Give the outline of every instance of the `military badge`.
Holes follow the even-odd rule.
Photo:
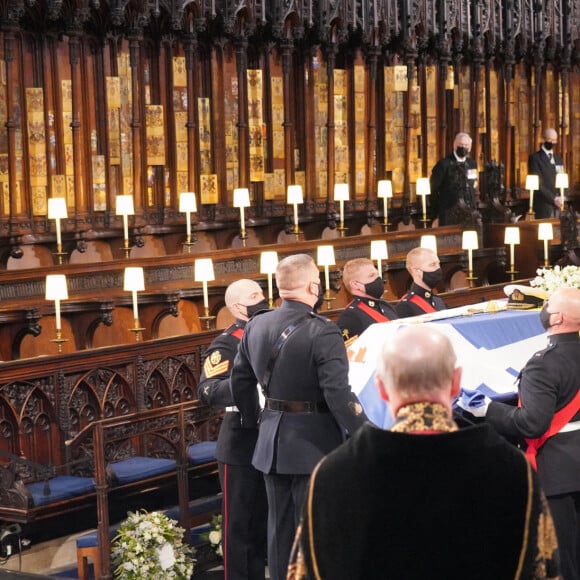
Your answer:
[[[204,373],[206,378],[210,378],[227,373],[229,369],[229,360],[222,360],[222,353],[218,350],[214,350],[206,359],[203,367]]]

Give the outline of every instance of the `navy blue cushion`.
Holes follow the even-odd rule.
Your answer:
[[[191,462],[195,464],[200,464],[215,460],[215,454],[217,443],[216,441],[205,441],[200,443],[194,444],[189,446],[187,452]]]
[[[219,513],[222,508],[222,495],[220,494],[214,495],[206,496],[193,500],[189,502],[189,510],[190,518],[212,512]]]
[[[48,481],[49,494],[45,496],[46,482],[40,482],[29,484],[25,487],[30,491],[35,506],[40,506],[49,504],[54,502],[88,493],[95,490],[95,487],[93,478],[69,476],[58,476]]]
[[[207,543],[207,540],[202,539],[200,535],[209,533],[210,529],[210,524],[205,524],[192,528],[189,539],[189,544],[195,547],[197,547],[203,544]]]
[[[77,548],[95,547],[98,546],[98,530],[94,530],[77,538],[76,543]],[[111,541],[117,534],[121,523],[109,527],[109,536]]]
[[[168,472],[176,468],[176,463],[173,459],[138,457],[133,458],[110,464],[110,468],[116,477],[119,484],[123,484],[143,479]]]

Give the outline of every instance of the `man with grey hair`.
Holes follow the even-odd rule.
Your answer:
[[[206,352],[197,395],[206,404],[225,408],[225,413],[219,432],[216,453],[223,499],[222,519],[223,537],[224,580],[265,579],[267,503],[262,473],[252,466],[251,461],[257,437],[257,429],[240,429],[240,414],[235,406],[230,386],[230,376],[233,363],[247,321],[255,314],[269,307],[259,283],[248,279],[240,279],[230,284],[225,291],[225,302],[228,309],[235,318],[235,322],[216,337]]]
[[[561,207],[561,198],[555,186],[556,174],[560,172],[564,172],[563,161],[562,157],[554,152],[554,148],[558,142],[558,135],[555,129],[551,128],[546,128],[543,134],[543,142],[539,150],[529,156],[528,161],[528,174],[533,175],[537,175],[539,180],[539,190],[535,192],[533,200],[533,208],[536,219],[555,217],[559,216],[559,211],[565,209]]]
[[[314,312],[323,297],[318,268],[311,256],[300,254],[287,257],[279,262],[276,272],[276,282],[282,302],[280,308],[257,316],[248,323],[236,357],[232,374],[232,388],[235,402],[241,413],[243,429],[255,429],[259,422],[259,433],[252,464],[264,474],[268,499],[268,565],[271,579],[285,579],[292,544],[311,473],[319,460],[342,443],[346,433],[353,434],[367,418],[349,385],[346,350],[338,326]],[[265,407],[261,416],[257,411],[257,382],[265,394]]]
[[[322,460],[312,474],[302,521],[298,529],[288,579],[377,580],[387,578],[422,580],[429,578],[464,579],[557,578],[555,533],[537,478],[523,454],[508,443],[487,424],[459,430],[452,418],[452,401],[459,391],[461,372],[449,339],[433,326],[413,325],[402,329],[382,346],[375,378],[380,396],[386,400],[396,422],[389,432],[367,423],[346,443]]]
[[[580,288],[560,288],[551,295],[540,314],[540,319],[548,334],[548,348],[534,354],[519,374],[518,392],[520,401],[518,407],[487,400],[477,406],[459,405],[476,416],[483,417],[501,434],[521,441],[531,462],[536,465],[542,487],[547,497],[557,531],[563,580],[578,580],[580,576],[580,439]]]
[[[469,155],[472,145],[472,140],[468,133],[460,132],[455,135],[452,154],[438,161],[433,168],[430,180],[431,195],[430,196],[431,212],[433,219],[438,217],[440,226],[460,223],[462,214],[468,211],[476,209],[475,189],[477,182],[477,163]]]

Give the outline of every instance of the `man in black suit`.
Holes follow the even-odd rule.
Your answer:
[[[558,134],[553,128],[549,128],[544,131],[544,141],[540,149],[536,152],[530,155],[528,159],[528,174],[533,175],[538,175],[539,181],[539,190],[534,192],[533,207],[535,213],[535,217],[539,219],[544,218],[557,217],[561,208],[561,198],[555,187],[556,174],[563,171],[563,161],[562,157],[554,153],[554,147],[558,141]]]
[[[548,334],[548,347],[534,355],[526,364],[520,374],[518,387],[520,407],[487,400],[483,405],[473,408],[459,405],[476,416],[482,416],[502,434],[513,439],[525,440],[526,453],[533,465],[537,464],[538,477],[547,497],[557,533],[563,580],[580,580],[580,341],[580,288],[560,288],[551,295],[540,315],[540,319]]]
[[[255,429],[259,422],[259,433],[252,464],[264,474],[268,499],[268,567],[271,580],[285,580],[290,553],[311,473],[316,465],[324,456],[342,443],[346,432],[353,434],[365,421],[366,416],[357,398],[351,391],[348,381],[348,362],[342,337],[336,324],[314,312],[324,299],[318,269],[311,256],[300,254],[290,256],[279,262],[276,272],[276,283],[283,302],[280,308],[256,316],[248,322],[235,360],[231,378],[234,399],[241,413],[243,429]],[[266,399],[261,418],[257,408],[257,382],[262,386]]]
[[[432,171],[430,182],[431,195],[430,197],[431,211],[433,219],[438,217],[440,226],[461,223],[461,216],[470,211],[476,210],[475,188],[477,181],[477,163],[469,157],[472,145],[472,139],[467,133],[461,132],[455,136],[453,147],[453,153],[437,162]]]
[[[263,474],[252,466],[251,461],[258,433],[257,429],[240,429],[240,414],[234,404],[230,383],[230,376],[233,363],[247,321],[254,313],[268,309],[268,302],[258,284],[253,280],[241,279],[229,284],[225,294],[225,302],[236,321],[214,340],[207,350],[198,389],[198,397],[206,404],[225,408],[225,413],[218,437],[216,453],[223,496],[223,508],[222,512],[224,580],[261,580],[265,579],[267,503]]]

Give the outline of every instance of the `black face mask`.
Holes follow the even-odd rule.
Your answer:
[[[436,287],[438,283],[442,280],[443,276],[441,268],[429,272],[423,270],[422,278],[423,282],[430,288],[432,289]]]
[[[550,315],[552,314],[547,311],[547,305],[544,305],[544,306],[540,312],[540,322],[543,328],[547,331],[548,331],[551,325],[550,324]]]
[[[377,277],[376,279],[369,283],[364,285],[365,291],[366,294],[374,298],[379,299],[381,298],[384,292],[384,282],[381,277]]]
[[[323,303],[324,299],[324,290],[322,286],[322,284],[318,284],[318,297],[316,302],[313,307],[313,309],[316,313],[319,310]]]
[[[545,141],[544,144],[544,148],[549,151],[553,149],[554,144],[553,143],[549,141]]]
[[[468,150],[467,148],[462,146],[458,146],[456,149],[456,154],[459,158],[463,158],[467,156],[468,154]]]
[[[247,317],[250,318],[260,311],[269,309],[269,301],[265,298],[258,303],[249,306],[245,306],[247,313]]]

